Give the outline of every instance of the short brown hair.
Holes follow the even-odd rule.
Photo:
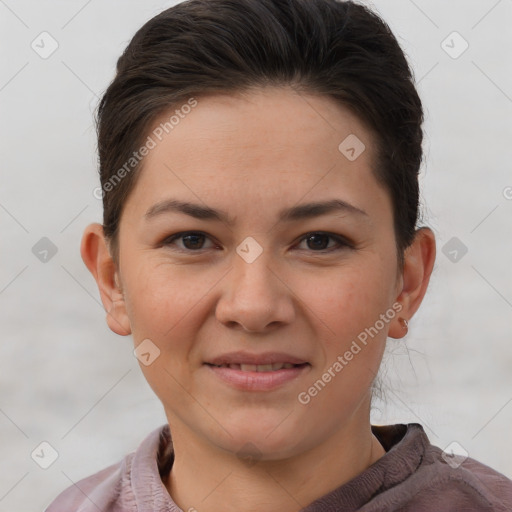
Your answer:
[[[167,110],[201,94],[233,92],[266,85],[289,85],[300,91],[326,95],[348,107],[373,131],[377,139],[375,177],[389,191],[393,205],[394,224],[399,267],[403,267],[403,251],[413,242],[418,215],[419,193],[418,175],[422,157],[422,105],[413,82],[412,74],[402,50],[388,26],[376,13],[352,1],[322,0],[187,0],[164,11],[147,22],[139,29],[117,62],[117,74],[100,101],[97,116],[98,144],[104,215],[103,220],[104,232],[117,259],[117,233],[124,204],[135,184],[140,164],[107,190],[105,186],[131,157],[134,151],[142,145],[151,124]]]

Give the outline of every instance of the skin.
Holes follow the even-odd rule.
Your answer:
[[[214,95],[198,98],[198,105],[145,158],[141,174],[125,205],[119,229],[119,262],[113,261],[100,224],[92,224],[85,231],[80,251],[98,285],[110,328],[119,335],[132,335],[136,345],[149,338],[161,352],[151,365],[140,365],[147,380],[163,404],[173,436],[175,463],[164,484],[182,510],[215,511],[296,511],[359,474],[386,453],[370,430],[370,388],[380,364],[387,337],[402,338],[406,332],[398,317],[410,320],[423,301],[435,260],[435,237],[429,228],[418,229],[414,243],[406,250],[404,272],[398,271],[391,198],[371,173],[375,158],[372,133],[347,109],[324,96],[298,94],[291,89],[269,87],[235,95]],[[269,351],[287,352],[310,363],[297,378],[271,391],[239,391],[219,379],[204,362],[215,356],[238,350],[259,354]],[[341,371],[307,404],[299,403],[298,394],[308,390],[365,329],[398,302],[402,308]],[[342,211],[294,221],[278,221],[278,212],[283,208],[337,198],[367,212],[364,216]],[[234,224],[167,211],[147,218],[148,209],[170,197],[225,211]],[[355,134],[367,147],[355,161],[349,161],[337,148],[349,134]],[[246,237],[253,237],[264,251],[250,264],[235,251]],[[307,239],[306,234],[321,231],[347,238],[351,246],[339,245],[334,238]],[[165,243],[171,235],[186,231],[199,231],[207,236]],[[256,454],[251,462],[241,457],[248,445]],[[169,117],[165,115],[155,121],[155,126]]]

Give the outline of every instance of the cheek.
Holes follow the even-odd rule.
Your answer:
[[[191,273],[189,268],[174,265],[140,261],[136,271],[127,276],[127,292],[125,296],[127,303],[127,308],[135,338],[152,336],[157,340],[171,340],[173,332],[179,330],[182,320],[193,312],[195,307],[199,307],[201,301],[215,282],[211,275],[209,279],[205,274]]]
[[[381,315],[390,310],[388,288],[388,283],[378,265],[371,267],[344,269],[324,283],[323,288],[314,288],[318,291],[310,297],[310,305],[320,319],[317,325],[323,325],[327,334],[320,341],[323,355],[309,381],[309,387],[303,389],[299,403],[309,405],[312,417],[330,417],[333,424],[345,417],[348,411],[354,410],[369,393],[371,383],[376,376],[382,359],[391,315],[386,323],[381,320]]]
[[[183,393],[183,384],[187,381],[185,376],[189,370],[189,354],[192,344],[189,332],[198,321],[194,316],[201,299],[208,289],[198,281],[186,276],[184,270],[176,266],[157,264],[141,261],[134,271],[126,276],[125,282],[129,291],[126,296],[128,314],[130,318],[133,336],[136,346],[143,340],[148,339],[158,347],[159,354],[150,365],[139,364],[147,382],[166,407],[178,408],[190,406],[187,395]]]
[[[325,329],[327,335],[326,348],[339,350],[348,344],[367,328],[373,326],[378,319],[380,314],[385,312],[389,307],[389,284],[378,264],[371,265],[365,264],[341,268],[326,275],[322,278],[309,278],[304,280],[300,296],[306,298],[305,302]]]

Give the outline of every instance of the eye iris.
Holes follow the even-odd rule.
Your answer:
[[[204,235],[198,234],[190,234],[182,237],[183,241],[185,247],[189,249],[197,249],[202,247],[197,247],[197,240],[200,239],[199,246],[202,246],[202,242],[204,241]],[[186,240],[190,240],[191,238],[193,241],[191,245],[187,244]]]
[[[324,249],[327,247],[328,243],[329,236],[324,234],[313,234],[307,238],[308,243],[311,241],[316,239],[317,241],[320,240],[320,243],[315,243],[313,244],[313,248],[320,249]],[[323,242],[328,242],[326,243],[321,243]]]

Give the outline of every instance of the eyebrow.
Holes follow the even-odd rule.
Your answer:
[[[368,217],[367,212],[341,199],[332,199],[327,201],[302,204],[281,210],[278,216],[280,222],[288,222],[312,218],[332,213],[339,212],[356,215],[360,217]],[[224,210],[217,210],[207,206],[174,199],[168,199],[157,203],[148,209],[145,215],[146,221],[160,215],[170,213],[182,213],[197,219],[220,221],[225,223],[230,226],[234,225],[234,220]]]

